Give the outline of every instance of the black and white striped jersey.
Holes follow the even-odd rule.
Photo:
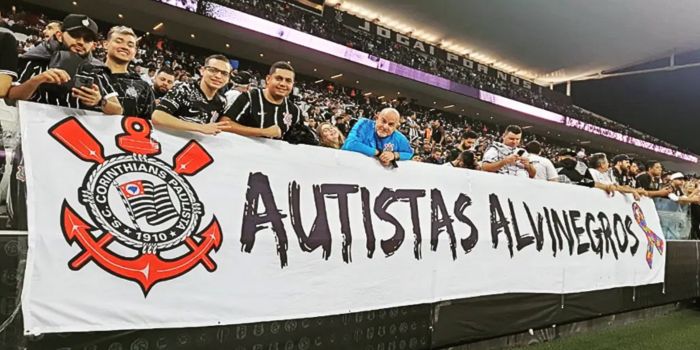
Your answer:
[[[160,99],[160,103],[156,106],[156,110],[163,111],[177,118],[190,122],[205,124],[218,121],[225,107],[226,101],[224,96],[218,93],[210,100],[209,100],[201,89],[199,80],[191,83],[182,83],[176,86],[167,93],[164,97]]]
[[[15,72],[17,67],[17,44],[16,40],[13,35],[5,32],[0,32],[0,73],[12,77],[12,81],[17,80],[17,73]]]
[[[252,89],[245,93],[239,95],[234,102],[224,113],[225,116],[238,123],[245,126],[257,128],[265,128],[277,125],[282,131],[283,136],[293,124],[303,123],[303,118],[300,108],[286,98],[285,98],[281,104],[274,104],[266,99],[262,89]]]
[[[100,103],[92,107],[82,104],[77,97],[72,96],[72,91],[74,76],[71,76],[72,80],[65,84],[60,85],[54,84],[43,84],[39,86],[34,94],[29,100],[35,102],[59,106],[74,108],[96,110],[101,111]],[[99,66],[87,63],[90,58],[86,58],[85,63],[78,67],[76,73],[93,78],[94,84],[97,85],[103,98],[107,99],[118,95],[111,83],[109,77],[109,69],[104,66]],[[18,69],[18,82],[21,84],[51,68],[61,68],[59,67],[50,67],[50,61],[39,59],[20,59],[20,63]]]

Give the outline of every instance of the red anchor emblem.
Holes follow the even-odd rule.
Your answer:
[[[86,208],[93,224],[84,219],[64,200],[61,212],[61,225],[65,238],[71,244],[76,243],[83,250],[67,264],[73,270],[79,270],[91,261],[106,271],[118,277],[139,283],[145,297],[156,283],[181,276],[201,263],[210,272],[216,271],[217,265],[210,257],[211,251],[218,251],[222,242],[221,228],[215,215],[203,231],[197,233],[204,213],[204,208],[192,186],[185,177],[195,175],[212,163],[213,159],[200,144],[192,140],[174,155],[172,167],[154,156],[160,154],[160,144],[150,137],[150,123],[135,117],[125,117],[122,121],[122,127],[125,133],[116,137],[117,146],[127,153],[105,156],[103,146],[75,117],[68,117],[52,127],[48,133],[81,160],[93,163],[78,192],[80,201]],[[113,244],[120,244],[137,251],[136,256],[121,256],[108,247]],[[165,251],[180,250],[184,243],[187,252],[176,258],[167,258],[160,255]]]

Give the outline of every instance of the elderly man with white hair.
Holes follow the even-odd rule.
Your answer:
[[[400,114],[395,108],[386,108],[377,114],[376,120],[361,118],[353,127],[341,149],[360,153],[377,158],[383,166],[390,167],[396,167],[396,161],[401,160],[410,160],[413,155],[413,151],[407,138],[397,130],[400,125]]]

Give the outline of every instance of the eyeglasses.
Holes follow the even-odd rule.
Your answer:
[[[219,69],[215,67],[209,66],[205,66],[204,69],[210,73],[215,75],[218,74],[222,75],[223,76],[228,76],[232,73],[230,71],[222,70]]]

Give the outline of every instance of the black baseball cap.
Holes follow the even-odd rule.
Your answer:
[[[246,86],[244,85],[249,85],[253,77],[251,73],[247,71],[242,71],[238,73],[232,78],[233,83],[237,85],[241,85]]]
[[[631,161],[631,159],[628,155],[624,154],[619,154],[612,158],[612,164],[615,164],[621,161]]]
[[[68,32],[74,32],[80,30],[89,32],[93,34],[93,39],[97,41],[98,35],[98,27],[95,21],[85,15],[81,14],[69,14],[64,18],[63,23],[63,31]]]

